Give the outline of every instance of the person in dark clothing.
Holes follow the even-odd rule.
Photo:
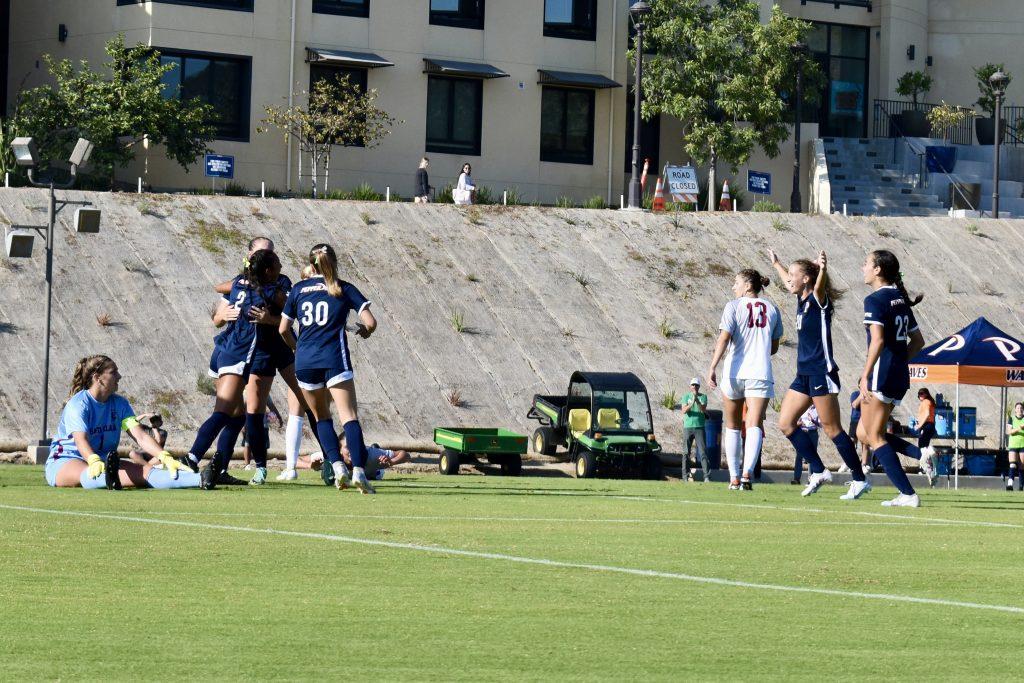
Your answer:
[[[429,165],[429,158],[422,158],[416,173],[416,188],[414,198],[414,203],[428,203],[430,200],[430,192],[431,188],[429,184],[429,178],[427,168]]]

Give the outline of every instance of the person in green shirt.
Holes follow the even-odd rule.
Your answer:
[[[705,424],[707,416],[707,395],[700,392],[700,379],[695,377],[691,380],[690,391],[682,399],[681,408],[683,412],[683,442],[686,448],[686,454],[682,467],[682,475],[686,479],[691,453],[696,449],[696,458],[700,462],[703,474],[703,481],[709,481],[709,464],[706,451],[705,432]]]
[[[1020,472],[1020,467],[1024,462],[1024,403],[1018,401],[1014,406],[1013,412],[1008,418],[1006,426],[1006,432],[1009,438],[1007,443],[1009,467],[1006,483],[1006,490],[1012,491],[1014,477],[1018,476],[1019,490],[1024,490],[1024,473]]]

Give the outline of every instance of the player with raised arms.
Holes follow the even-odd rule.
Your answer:
[[[237,315],[215,339],[215,347],[210,362],[210,374],[216,376],[216,395],[214,411],[200,428],[186,459],[194,466],[199,463],[215,440],[232,421],[243,401],[243,392],[252,370],[256,348],[262,336],[277,334],[271,326],[259,324],[259,319],[269,314],[265,287],[276,282],[280,274],[281,264],[275,253],[268,250],[258,250],[249,257],[244,272],[235,278],[229,298],[230,304],[223,302],[222,307],[230,306],[237,310]],[[268,438],[264,421],[267,396],[249,396],[251,402],[246,411],[245,424],[257,470],[250,484],[258,485],[265,482]],[[214,489],[222,472],[226,471],[233,449],[219,449],[202,472],[202,484],[204,489]]]
[[[921,451],[916,446],[885,432],[893,408],[900,404],[909,387],[909,359],[924,347],[924,341],[912,310],[924,297],[912,299],[906,290],[897,257],[887,250],[877,250],[868,254],[862,269],[864,283],[871,286],[874,291],[864,299],[864,324],[867,328],[868,352],[859,386],[863,399],[861,418],[858,427],[858,438],[870,447],[899,493],[894,499],[882,502],[883,506],[920,507],[920,501],[900,463],[897,452],[920,459]]]
[[[336,486],[341,490],[351,484],[368,494],[375,493],[364,470],[368,455],[358,417],[354,375],[349,353],[345,325],[350,311],[358,315],[356,334],[365,339],[369,338],[378,324],[370,309],[370,303],[355,286],[338,278],[336,253],[330,245],[318,244],[311,249],[308,259],[317,274],[294,285],[285,303],[279,332],[296,353],[296,375],[306,401],[316,417],[316,429],[326,458],[331,464]],[[346,443],[351,454],[352,468],[351,476],[341,457],[339,440],[335,430],[330,407],[332,399],[338,411]],[[297,339],[293,329],[293,322],[298,326]]]
[[[139,422],[127,400],[117,393],[121,376],[114,361],[103,354],[80,359],[75,367],[68,401],[64,406],[45,466],[45,478],[49,486],[118,489],[123,487],[180,488],[194,488],[200,486],[200,477],[162,449]],[[121,463],[117,450],[122,430],[132,436],[143,451],[155,459],[145,466],[129,461]]]
[[[781,317],[776,306],[759,295],[770,281],[754,269],[744,269],[736,275],[732,289],[737,298],[726,304],[720,323],[720,332],[707,374],[709,387],[714,388],[720,385],[723,398],[725,429],[725,451],[730,474],[729,490],[752,489],[751,479],[759,456],[763,439],[763,421],[769,399],[774,397],[774,383],[770,357],[777,352],[783,332]],[[721,383],[716,370],[724,355],[725,360]],[[744,403],[747,407],[746,426],[746,442],[743,446]]]
[[[769,250],[770,261],[797,300],[797,330],[798,344],[797,373],[783,399],[779,413],[779,427],[801,457],[808,463],[810,472],[809,482],[802,495],[811,495],[833,478],[817,453],[816,444],[798,424],[801,416],[813,404],[817,411],[822,430],[831,439],[844,462],[851,471],[852,480],[849,491],[840,498],[857,499],[872,488],[865,476],[852,439],[842,426],[838,397],[840,386],[839,368],[834,358],[832,342],[832,318],[838,296],[830,281],[827,269],[827,257],[824,251],[820,252],[816,262],[800,258],[784,268],[774,250]]]

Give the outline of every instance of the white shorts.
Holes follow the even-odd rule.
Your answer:
[[[730,400],[741,400],[745,398],[766,398],[770,399],[775,397],[774,388],[774,383],[766,380],[729,378],[721,381],[720,388],[723,395]]]
[[[891,404],[895,407],[901,405],[902,400],[889,397],[880,392],[875,391],[871,394],[882,403],[887,404]]]

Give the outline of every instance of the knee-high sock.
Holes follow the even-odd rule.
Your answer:
[[[317,442],[322,453],[326,453],[324,444],[318,430],[314,427],[319,423],[311,410],[307,408],[305,412],[305,415],[307,422],[312,428],[313,435]]]
[[[763,438],[763,430],[758,427],[748,427],[746,431],[745,452],[743,466],[743,476],[748,478],[752,476],[756,465],[760,455]]]
[[[911,443],[892,434],[887,433],[885,437],[888,445],[892,447],[895,452],[907,456],[911,458],[920,460],[921,456],[921,449]]]
[[[302,431],[304,419],[299,416],[289,415],[286,430],[285,439],[286,469],[290,470],[294,470],[296,465],[302,438]]]
[[[888,443],[874,450],[874,455],[884,467],[886,474],[895,487],[903,494],[909,495],[913,495],[915,492],[899,460],[898,456],[892,446]]]
[[[340,443],[334,429],[334,424],[332,419],[322,420],[316,422],[316,429],[323,452],[326,461],[332,464],[341,460],[340,449]]]
[[[162,468],[152,468],[146,478],[148,485],[155,489],[167,489],[198,488],[200,485],[200,475],[190,471],[185,471],[179,470],[177,478],[175,478],[166,470]]]
[[[219,456],[226,455],[229,462],[235,447],[239,436],[246,423],[246,416],[243,414],[238,416],[229,418],[228,422],[223,428],[217,441],[217,445],[216,452]]]
[[[368,453],[364,441],[362,429],[358,420],[352,420],[343,424],[343,429],[353,468],[364,468],[368,458]]]
[[[741,430],[726,428],[724,442],[726,458],[731,480],[739,479],[742,457],[741,451],[742,445],[742,434]]]
[[[851,471],[851,476],[854,481],[865,481],[865,475],[854,444],[848,433],[843,430],[841,430],[832,440],[838,452],[844,463]]]
[[[83,489],[106,489],[106,477],[102,474],[94,479],[89,478],[88,469],[83,469],[80,476],[80,484]]]
[[[256,466],[264,468],[267,466],[267,456],[269,436],[264,421],[265,413],[247,413],[245,427],[251,455]]]
[[[215,412],[200,426],[195,440],[189,452],[197,462],[203,458],[209,449],[211,445],[231,418],[227,413],[221,412]]]
[[[786,437],[791,443],[799,456],[803,458],[808,464],[808,470],[810,474],[817,474],[824,471],[824,465],[818,454],[813,442],[803,429],[797,428]]]

